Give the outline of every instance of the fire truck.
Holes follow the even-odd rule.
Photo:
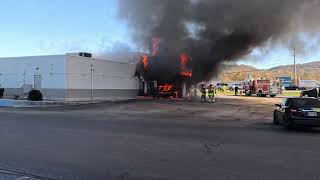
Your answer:
[[[258,80],[246,81],[244,82],[243,91],[246,94],[244,95],[250,96],[254,94],[255,94],[260,97],[270,95],[271,97],[275,97],[276,95],[280,94],[281,88],[280,83],[276,82],[271,82],[271,80],[267,79],[256,79]]]

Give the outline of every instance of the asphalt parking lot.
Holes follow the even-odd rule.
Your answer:
[[[282,179],[319,179],[320,175],[318,166],[320,162],[320,132],[316,129],[305,129],[287,130],[281,127],[272,125],[272,116],[273,104],[280,102],[282,98],[230,97],[220,97],[215,104],[207,104],[196,101],[168,100],[141,100],[118,102],[106,102],[88,105],[73,105],[48,108],[0,108],[0,167],[8,171],[24,173],[19,176],[10,176],[13,179],[33,177],[37,179],[54,179],[141,180],[188,180],[199,179],[203,180],[222,179],[230,180],[237,179]],[[0,171],[5,179],[10,179]]]

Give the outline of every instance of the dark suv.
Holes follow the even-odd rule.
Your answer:
[[[306,90],[302,91],[300,96],[303,97],[310,97],[319,98],[319,88],[312,88],[314,89]]]

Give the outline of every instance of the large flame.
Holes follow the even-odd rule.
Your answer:
[[[190,59],[186,53],[182,53],[180,56],[180,71],[181,69],[180,75],[182,76],[189,77],[191,78],[193,74],[192,71],[188,70],[187,66],[187,62],[188,63]]]

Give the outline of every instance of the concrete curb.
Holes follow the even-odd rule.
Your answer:
[[[135,99],[116,99],[104,100],[86,101],[37,101],[20,100],[6,99],[0,99],[0,107],[13,107],[17,108],[28,107],[52,107],[70,105],[82,105],[95,104],[105,102],[119,102],[124,101],[133,100]]]

